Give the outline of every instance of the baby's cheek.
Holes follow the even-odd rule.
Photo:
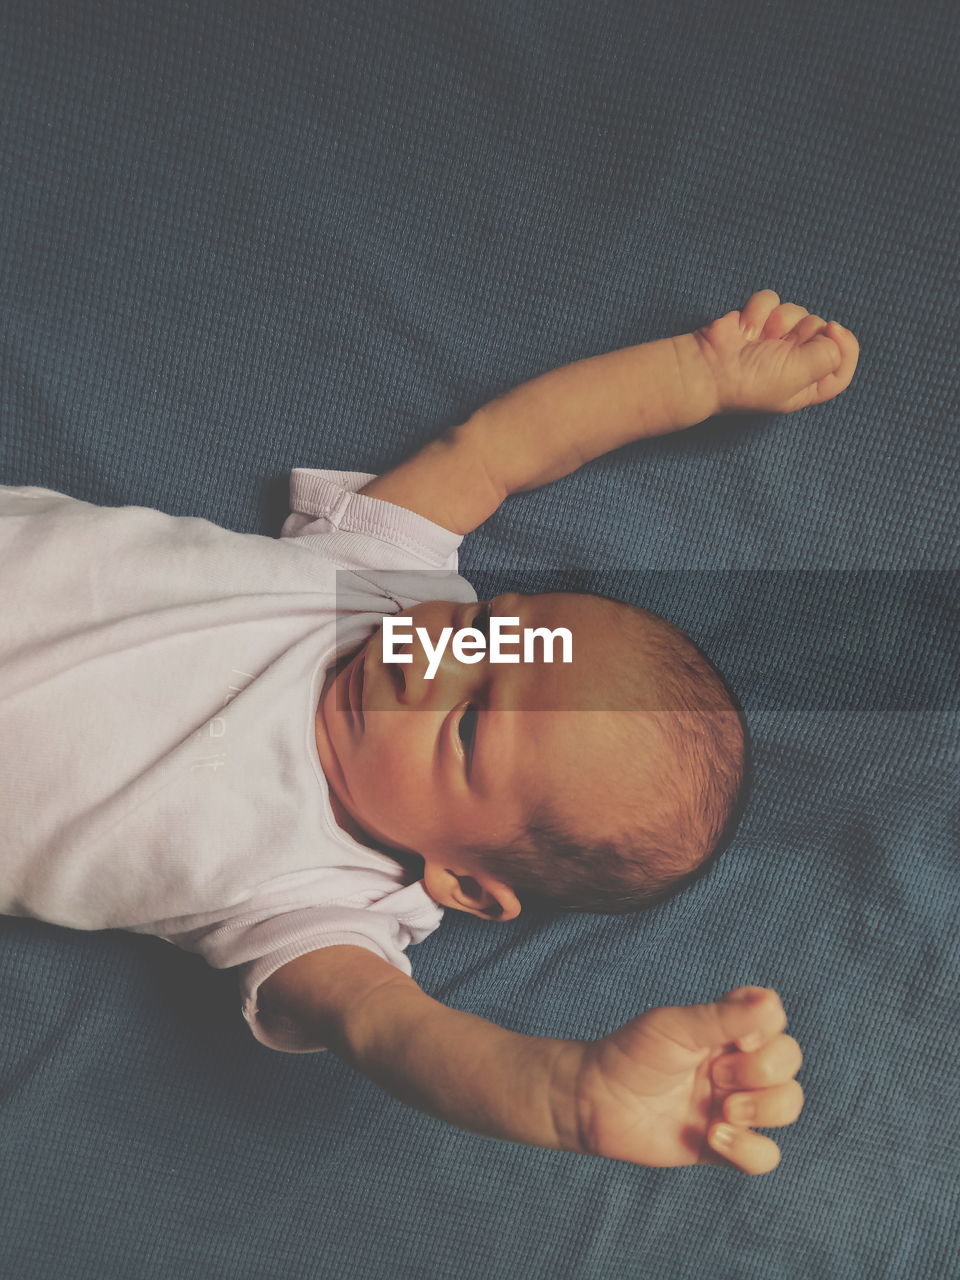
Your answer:
[[[369,714],[367,720],[369,728],[376,728],[375,739],[372,733],[365,763],[369,782],[382,793],[402,794],[415,787],[418,779],[422,789],[426,782],[426,770],[429,765],[429,756],[424,759],[425,746],[422,740],[423,735],[417,733],[418,725],[412,722],[416,713],[389,711]],[[377,723],[373,725],[374,715]]]
[[[365,762],[363,786],[363,805],[366,815],[385,837],[410,848],[416,848],[433,822],[436,798],[431,793],[430,757],[423,758],[420,744],[411,735],[395,734],[377,743],[377,750],[371,752]]]

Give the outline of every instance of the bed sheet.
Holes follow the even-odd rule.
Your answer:
[[[613,453],[550,487],[513,499],[463,546],[462,571],[484,587],[582,584],[656,608],[689,631],[727,675],[745,707],[755,752],[751,801],[736,839],[709,877],[641,917],[525,916],[506,926],[453,917],[411,954],[416,979],[436,997],[529,1034],[594,1038],[649,1006],[707,1000],[742,982],[776,987],[805,1054],[803,1116],[778,1134],[784,1157],[776,1172],[753,1180],[720,1167],[659,1170],[477,1138],[404,1107],[330,1055],[282,1056],[255,1043],[241,1019],[234,979],[155,939],[0,920],[0,1235],[6,1275],[34,1278],[513,1277],[939,1280],[960,1273],[958,831],[956,316],[957,17],[949,3],[803,4],[541,0],[321,4],[238,0],[7,0],[0,24],[0,482],[55,487],[94,502],[143,505],[277,535],[293,466],[382,470],[507,388],[557,364],[700,326],[765,287],[857,332],[861,365],[843,397],[789,417],[730,417]]]

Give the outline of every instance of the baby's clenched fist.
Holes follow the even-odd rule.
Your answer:
[[[738,988],[708,1004],[657,1008],[637,1017],[599,1041],[569,1045],[579,1053],[571,1109],[576,1125],[576,1142],[558,1144],[588,1153],[656,1167],[722,1163],[753,1175],[769,1172],[780,1162],[779,1144],[751,1127],[782,1127],[798,1119],[805,1096],[795,1077],[804,1060],[797,1041],[785,1033],[787,1018],[778,994],[766,987]]]
[[[718,413],[750,412],[787,413],[834,398],[850,385],[859,357],[859,344],[855,336],[835,322],[827,322],[794,303],[782,303],[774,290],[754,292],[741,311],[732,311],[695,332],[700,354],[714,381]]]

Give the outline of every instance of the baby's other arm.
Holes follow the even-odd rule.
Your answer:
[[[786,413],[833,398],[850,384],[860,351],[854,335],[767,290],[752,294],[742,311],[731,311],[698,331],[638,345],[581,360],[544,373],[495,399],[396,468],[370,482],[360,492],[406,507],[457,533],[467,533],[489,517],[509,494],[534,488],[564,476],[595,457],[632,441],[685,429],[721,412]]]
[[[710,1004],[654,1009],[594,1043],[524,1035],[434,1001],[415,981],[366,948],[331,945],[284,965],[260,987],[261,1018],[269,1028],[271,1018],[297,1024],[313,1048],[327,1047],[400,1100],[442,1120],[484,1136],[662,1167],[698,1164],[729,1164],[751,1175],[770,1171],[781,1159],[776,1142],[749,1129],[750,1124],[769,1127],[793,1123],[802,1108],[803,1091],[793,1078],[802,1060],[796,1041],[782,1033],[787,1020],[775,991],[743,987]]]
[[[549,371],[513,389],[480,408],[464,424],[451,428],[410,458],[366,485],[361,492],[412,510],[457,533],[465,534],[487,520],[510,494],[538,487],[572,472],[591,459],[632,440],[677,430],[704,420],[717,410],[712,377],[692,333],[593,356]]]

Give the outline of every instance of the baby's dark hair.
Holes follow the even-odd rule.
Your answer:
[[[597,595],[596,600],[614,606],[603,619],[613,649],[625,649],[625,660],[611,662],[614,704],[638,715],[611,719],[611,733],[619,734],[618,757],[627,760],[650,741],[651,678],[656,689],[655,721],[662,750],[671,756],[675,767],[664,776],[652,804],[649,783],[626,801],[633,813],[624,830],[595,840],[571,833],[545,805],[531,814],[524,834],[507,848],[473,845],[469,851],[490,872],[510,886],[523,907],[614,914],[633,912],[661,903],[706,874],[732,839],[746,805],[749,774],[749,737],[742,707],[718,671],[691,638],[667,620],[636,606]]]

